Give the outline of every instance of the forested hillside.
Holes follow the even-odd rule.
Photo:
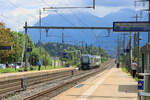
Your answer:
[[[65,62],[70,64],[71,65],[75,65],[80,64],[80,58],[81,54],[85,54],[98,55],[102,57],[102,61],[103,60],[110,58],[109,54],[102,48],[100,47],[95,47],[92,45],[87,45],[87,44],[83,46],[78,45],[66,44],[51,42],[43,44],[42,43],[42,47],[46,49],[46,50],[49,54],[50,55],[55,58],[56,57],[63,61],[65,61]],[[39,47],[40,45],[39,41],[36,45],[36,47]]]

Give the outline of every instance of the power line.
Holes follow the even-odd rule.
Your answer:
[[[79,15],[77,15],[73,13],[76,18],[78,21],[79,22],[83,24],[84,25],[89,26],[81,20],[78,16]],[[66,5],[70,5],[68,4],[66,3]],[[73,12],[72,9],[71,12]],[[67,1],[68,1],[69,0],[67,0]]]
[[[61,11],[61,15],[58,11],[54,11],[60,16],[62,17],[60,18],[62,18],[69,23],[74,26],[77,26],[75,24],[70,21],[70,20],[63,16],[63,13]],[[86,25],[78,16],[74,14],[79,23],[83,23],[81,24]],[[45,5],[46,3],[47,7],[49,5],[44,1],[46,0],[42,0]],[[52,8],[56,9],[57,7],[51,7]],[[58,9],[61,8],[60,6],[59,8],[58,6]],[[65,7],[62,7],[64,10]],[[72,7],[72,8],[76,8],[74,7]],[[67,3],[66,4],[68,7]],[[82,31],[83,31],[83,30],[82,29]],[[71,7],[70,7],[70,8],[71,8]]]
[[[89,25],[87,25],[75,14],[74,14],[72,10],[70,10],[74,16],[75,16],[79,23],[84,25],[87,26]],[[82,30],[80,31],[84,33],[84,31]],[[66,5],[69,5],[67,2]]]
[[[44,8],[44,10],[47,9],[62,9],[75,8],[79,8],[77,7],[51,7],[47,8]],[[75,25],[73,23],[62,15],[58,14],[58,11],[56,11],[57,14],[61,16],[64,20],[68,20],[66,21],[70,23],[73,25]],[[77,19],[80,23],[85,24],[81,19],[76,16]],[[43,0],[41,1],[44,1],[44,2],[46,5],[48,4]],[[94,0],[93,0],[93,4],[96,4],[94,2],[96,1]],[[66,5],[68,6],[67,2]]]
[[[48,6],[49,6],[46,2],[45,0],[41,0],[42,2]]]
[[[17,8],[20,8],[18,6],[9,0],[6,1],[14,7]]]
[[[79,23],[84,25],[87,26],[89,26],[81,20],[75,13],[74,14],[72,9],[69,9],[75,17]],[[84,30],[81,30],[81,32],[85,33]],[[70,5],[66,2],[66,6]],[[67,1],[70,2],[68,0]]]
[[[71,24],[71,25],[76,26],[75,24],[70,21],[70,20],[66,18],[62,15],[63,13],[60,14],[58,11],[54,11],[59,15],[65,20]]]

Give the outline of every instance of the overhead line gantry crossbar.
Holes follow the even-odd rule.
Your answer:
[[[86,6],[88,7],[51,7],[43,8],[43,10],[52,9],[73,9],[86,8],[94,8],[90,6]]]
[[[95,9],[95,0],[93,0],[93,6],[78,7],[73,6],[71,7],[72,6],[68,7],[69,6],[65,7],[47,7],[43,8],[43,10],[56,9],[73,9],[86,8],[91,8]]]
[[[65,26],[67,27],[61,26],[26,26],[23,28],[28,29],[101,29],[101,30],[103,29],[106,30],[104,29],[109,30],[114,29],[111,27],[69,27]]]

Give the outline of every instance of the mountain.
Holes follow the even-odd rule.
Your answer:
[[[131,18],[131,17],[135,16],[136,12],[134,10],[128,9],[121,9],[120,11],[113,13],[103,17],[98,17],[93,15],[89,13],[81,12],[72,13],[60,14],[55,14],[49,15],[46,17],[42,18],[42,26],[100,26],[104,27],[104,26],[108,27],[112,27],[114,21],[132,21],[135,19]],[[110,36],[111,37],[106,37],[108,34],[107,30],[66,30],[60,29],[62,30],[50,30],[49,29],[48,34],[50,36],[46,37],[46,31],[44,30],[42,30],[42,42],[61,42],[62,38],[61,37],[62,31],[65,35],[64,41],[74,41],[76,44],[78,40],[79,41],[83,40],[89,44],[89,45],[92,44],[96,46],[100,46],[107,49],[109,52],[114,54],[115,53],[114,50],[116,50],[117,38],[118,34],[120,34],[121,33],[116,33],[111,31]],[[33,40],[35,41],[33,42],[38,42],[39,38],[40,38],[39,31],[40,30],[31,29],[28,32]],[[147,41],[147,33],[142,33],[141,36],[143,40],[141,41],[141,45],[145,44]],[[36,23],[35,26],[38,26],[39,24],[40,23]],[[120,35],[119,37],[121,37]]]

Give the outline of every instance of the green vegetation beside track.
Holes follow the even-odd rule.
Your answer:
[[[33,66],[33,70],[38,70],[37,64],[38,64],[39,60],[43,66],[42,65],[41,70],[48,70],[52,69],[61,68],[60,66],[66,66],[64,67],[74,66],[79,67],[80,65],[80,58],[82,54],[86,54],[95,55],[101,56],[101,62],[103,62],[108,59],[111,58],[110,56],[105,49],[99,46],[94,46],[93,44],[89,44],[85,42],[87,41],[81,41],[83,42],[82,45],[78,44],[70,43],[69,44],[57,42],[46,42],[48,43],[37,41],[39,42],[35,43],[34,42],[30,36],[30,35],[25,36],[25,34],[21,32],[17,32],[13,31],[9,28],[6,27],[5,24],[0,22],[0,47],[9,47],[12,49],[6,50],[8,49],[0,50],[0,73],[23,72],[22,71],[26,70],[26,67],[24,68],[20,68],[15,70],[14,66],[15,64],[18,66],[23,66],[27,65],[27,66],[31,65]],[[30,71],[30,66],[28,69],[27,67],[27,71]],[[52,67],[54,66],[58,66],[60,67]],[[25,41],[26,38],[26,43]],[[25,63],[26,61],[26,65]]]
[[[131,74],[131,73],[127,71],[129,70],[125,67],[121,67],[122,71],[128,73],[130,76]],[[138,81],[138,77],[133,78],[137,81]]]
[[[19,68],[15,70],[14,68],[7,68],[5,69],[0,69],[0,74],[4,73],[8,73],[19,72],[23,72],[24,68]],[[57,67],[51,66],[45,66],[47,67],[43,66],[42,65],[41,70],[49,70],[54,69],[65,68],[62,66],[55,66]],[[28,71],[34,71],[38,71],[38,66],[34,66],[33,69],[34,70],[30,70],[30,68],[28,68]]]
[[[126,67],[122,67],[122,71],[127,73],[128,71]]]

